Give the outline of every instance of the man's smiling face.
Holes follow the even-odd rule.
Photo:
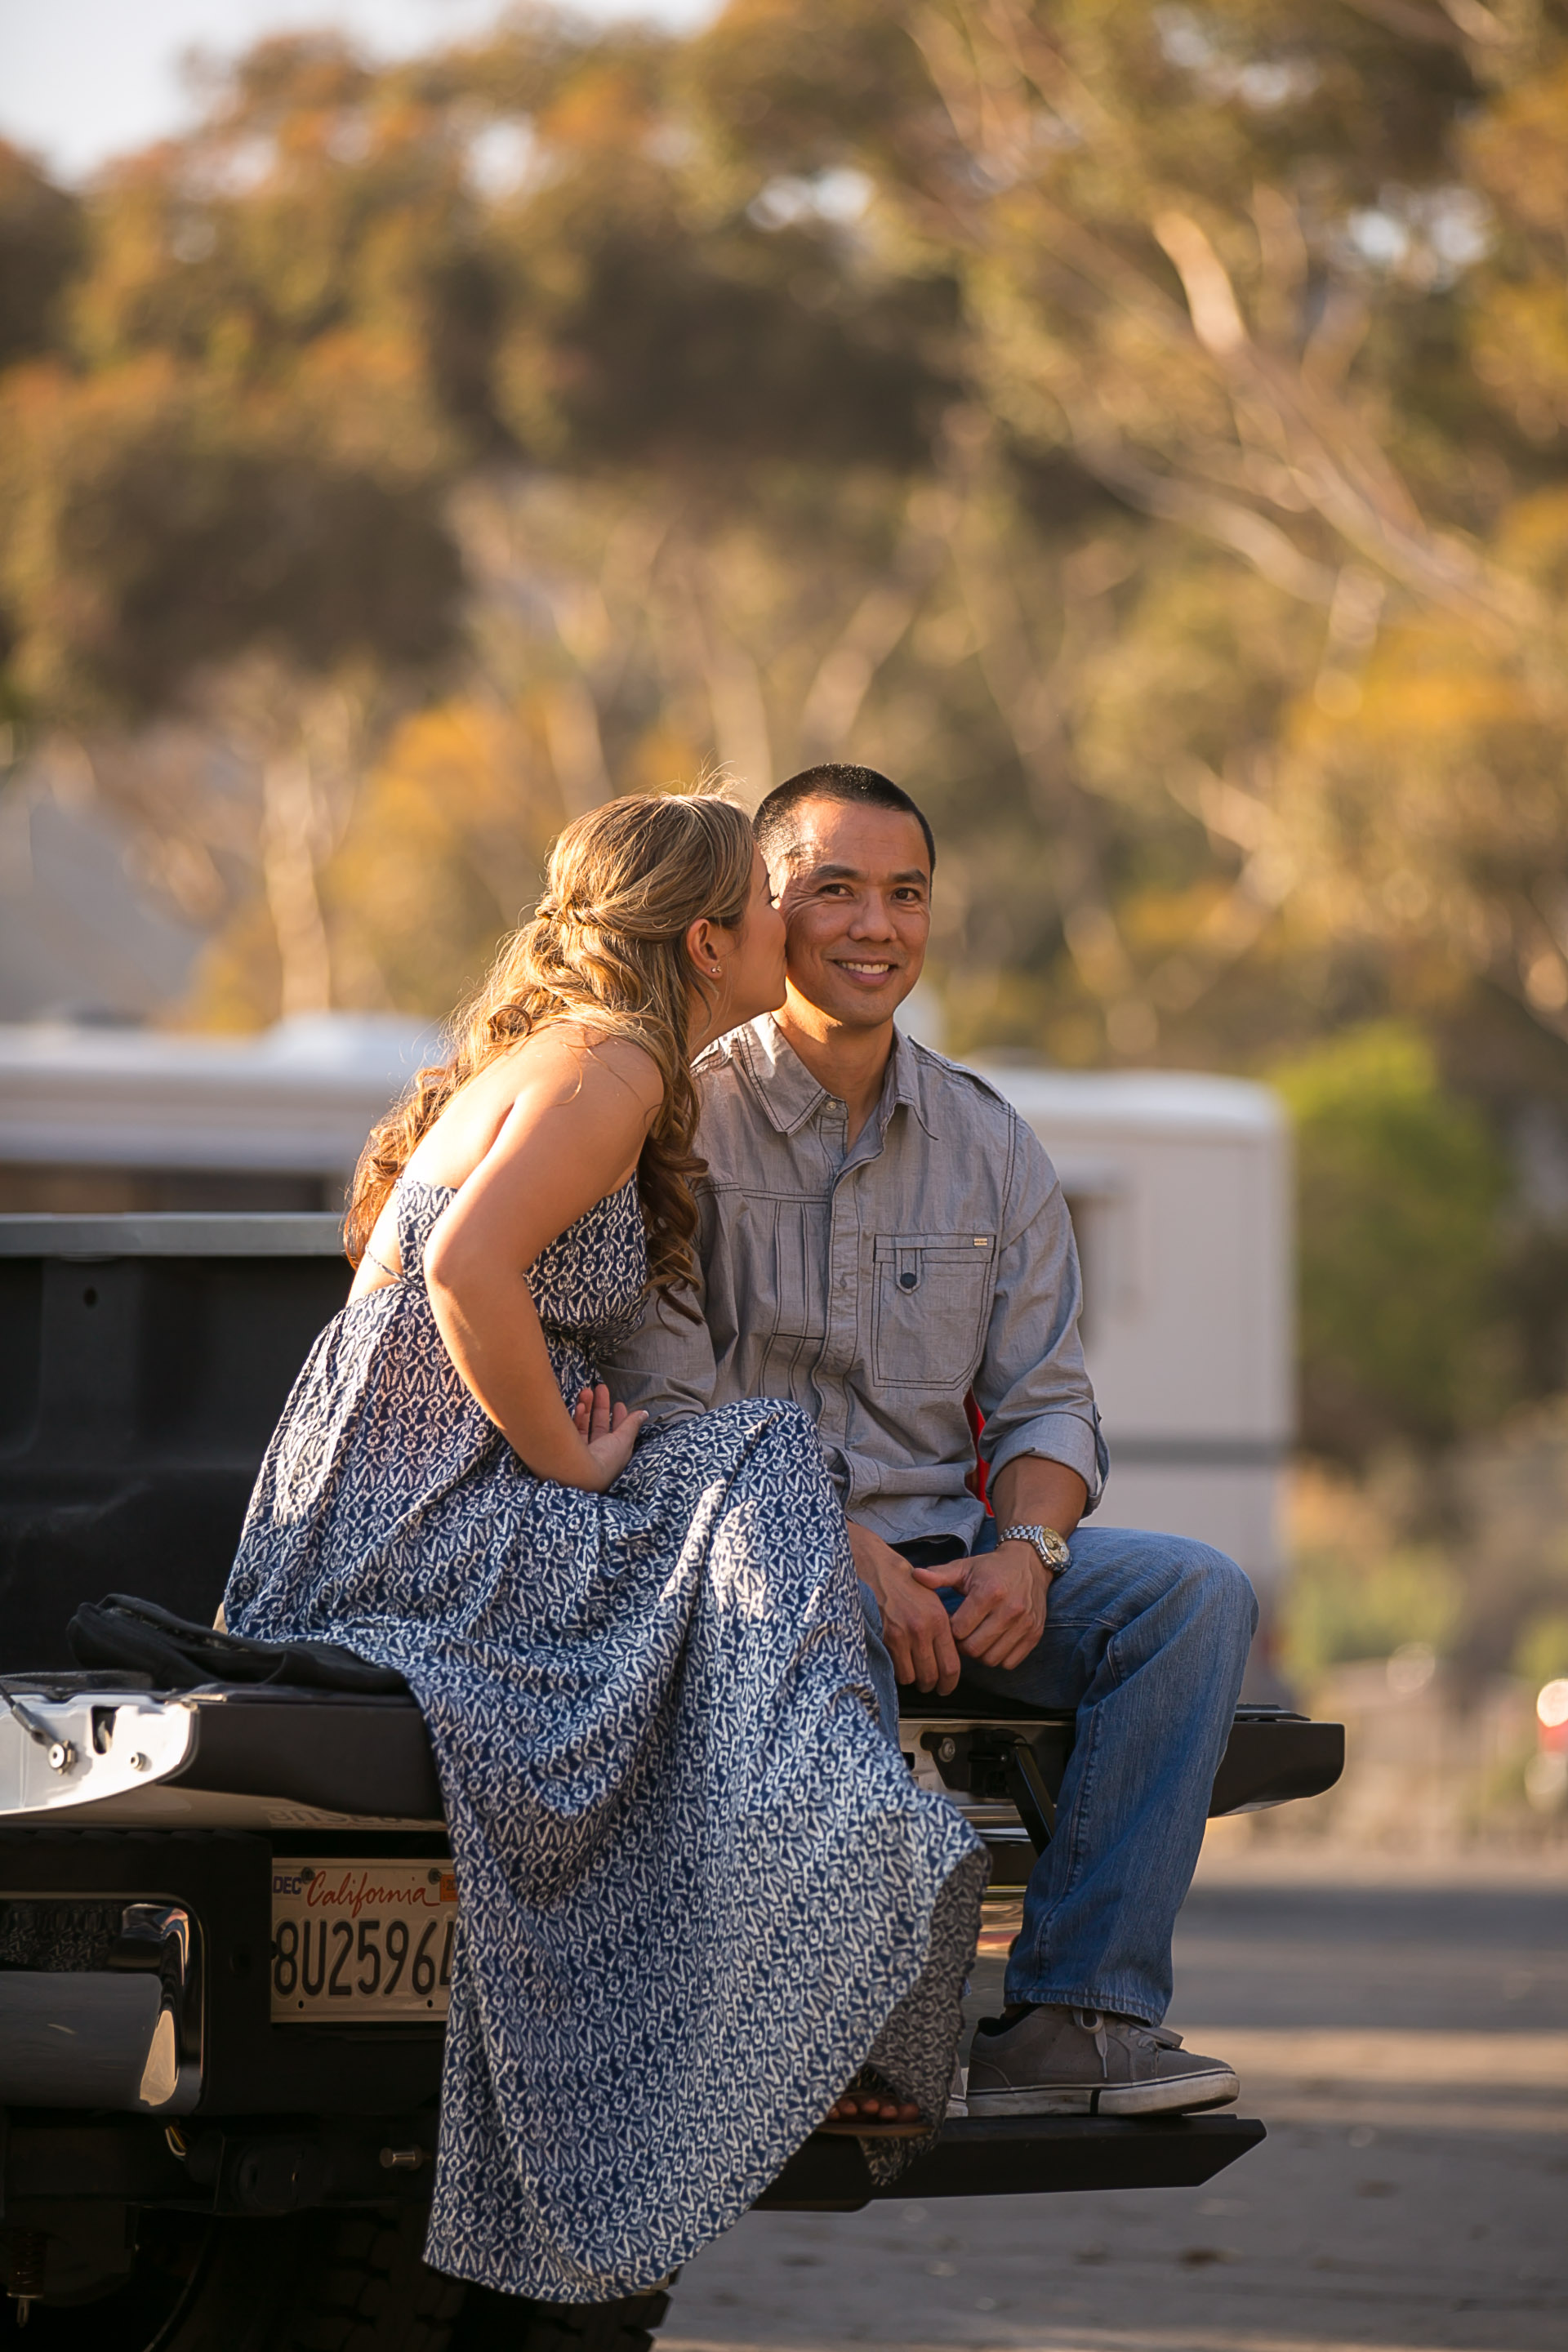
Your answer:
[[[931,866],[920,824],[902,812],[811,798],[796,811],[798,831],[785,870],[773,876],[787,930],[787,971],[791,999],[802,999],[841,1028],[872,1028],[887,1022],[919,979],[926,950],[930,924]]]

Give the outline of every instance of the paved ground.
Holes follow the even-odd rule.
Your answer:
[[[1268,2142],[1203,2189],[876,2206],[858,2215],[753,2215],[688,2269],[677,2290],[661,2352],[798,2351],[851,2344],[1061,2352],[1564,2352],[1568,2345],[1568,1878],[1536,1868],[1420,1876],[1373,1867],[1231,1855],[1208,1861],[1180,1924],[1175,2022],[1195,2046],[1234,2056],[1245,2078],[1240,2111],[1265,2118]]]

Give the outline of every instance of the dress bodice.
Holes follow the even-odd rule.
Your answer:
[[[647,1273],[646,1236],[635,1175],[616,1192],[608,1194],[542,1249],[528,1275],[529,1284],[564,1397],[574,1402],[577,1389],[597,1378],[597,1360],[634,1328],[642,1305]],[[396,1187],[398,1243],[405,1279],[423,1283],[422,1258],[433,1229],[456,1195],[456,1188],[403,1177]]]

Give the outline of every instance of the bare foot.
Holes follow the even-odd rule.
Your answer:
[[[839,2125],[859,2121],[870,2123],[916,2125],[921,2121],[919,2106],[911,2103],[899,2101],[888,2095],[866,2090],[846,2091],[835,2103],[825,2121]]]

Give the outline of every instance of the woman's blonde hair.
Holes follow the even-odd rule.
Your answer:
[[[437,1117],[468,1080],[542,1025],[565,1017],[604,1034],[630,1037],[653,1057],[664,1080],[664,1098],[638,1160],[638,1188],[648,1247],[650,1288],[667,1296],[691,1283],[697,1213],[691,1187],[705,1164],[692,1151],[699,1106],[687,1059],[690,991],[704,984],[685,950],[685,932],[702,916],[729,929],[742,925],[753,886],[754,839],[745,813],[717,792],[619,797],[578,818],[561,834],[550,852],[546,889],[531,919],[504,944],[482,986],[449,1024],[447,1061],[420,1070],[402,1101],[373,1130],[356,1168],[344,1229],[348,1255],[357,1267],[397,1176]],[[694,1316],[689,1304],[673,1297],[671,1304]]]

